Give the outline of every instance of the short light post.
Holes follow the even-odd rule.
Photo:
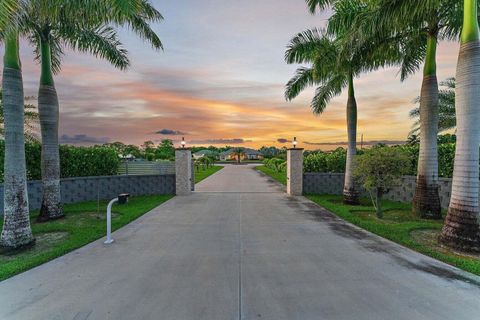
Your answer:
[[[105,241],[104,240],[104,244],[110,244],[114,242],[114,240],[111,236],[111,209],[114,203],[117,202],[120,204],[124,204],[128,202],[129,195],[128,193],[124,193],[113,199],[108,203],[107,210],[107,237]]]
[[[190,148],[186,148],[186,142],[183,136],[180,145],[182,147],[175,149],[175,168],[176,190],[176,196],[186,196],[191,194],[193,187],[194,180],[193,177],[194,173],[192,165],[192,157]]]
[[[287,194],[294,196],[299,196],[303,194],[303,148],[297,148],[297,140],[294,136],[292,143],[293,147],[287,150]]]

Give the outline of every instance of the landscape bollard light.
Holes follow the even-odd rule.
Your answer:
[[[124,194],[120,194],[115,198],[110,201],[107,207],[107,237],[105,242],[104,240],[104,244],[110,244],[114,242],[114,240],[111,236],[111,209],[114,203],[117,202],[120,204],[124,204],[128,202],[129,194],[127,193],[122,193]]]

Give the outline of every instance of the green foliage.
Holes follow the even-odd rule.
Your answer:
[[[353,173],[355,178],[371,195],[373,204],[376,209],[377,215],[380,219],[382,217],[381,200],[383,195],[393,188],[401,183],[401,177],[409,172],[410,160],[408,154],[397,148],[377,147],[367,151],[363,154],[356,157]]]
[[[264,159],[263,162],[264,166],[275,172],[279,173],[284,172],[285,174],[286,170],[286,161],[285,159],[277,158],[272,158],[268,159]]]
[[[341,173],[345,172],[346,156],[347,151],[342,148],[337,148],[335,151],[331,152],[316,151],[308,154],[304,157],[304,172],[322,172]]]
[[[116,175],[118,171],[120,160],[114,149],[102,146],[82,147],[77,147],[65,145],[60,145],[61,176],[63,178],[70,177],[93,176]]]
[[[345,173],[346,152],[343,148],[339,148],[332,152],[314,151],[305,153],[304,162],[304,172],[310,172],[337,173]],[[455,135],[444,135],[439,137],[438,153],[439,169],[439,177],[451,178],[453,174],[453,170],[455,153],[455,143],[451,143],[451,141],[455,141]],[[416,175],[419,153],[419,144],[407,145],[401,145],[389,147],[388,146],[374,147],[376,148],[395,149],[407,154],[409,161],[408,170],[404,175]],[[363,150],[357,150],[357,154],[360,155],[365,151]]]
[[[105,146],[77,147],[66,145],[60,145],[61,178],[88,176],[95,176],[116,175],[118,172],[118,168],[120,161],[117,151],[114,148]],[[38,143],[26,143],[25,148],[26,156],[27,176],[28,180],[41,180],[41,145]],[[4,157],[4,152],[5,148],[4,141],[0,139],[0,169],[1,181],[3,181]]]
[[[175,149],[174,145],[172,141],[168,139],[163,139],[160,143],[158,147],[154,150],[155,159],[166,160],[173,160],[175,157]]]

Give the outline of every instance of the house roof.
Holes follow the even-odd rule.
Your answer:
[[[249,155],[260,155],[262,154],[258,151],[253,149],[247,148],[242,148],[244,153],[248,156]],[[220,155],[225,156],[227,156],[234,152],[235,149],[233,148],[231,149],[230,149],[221,153]]]
[[[200,156],[201,155],[210,155],[214,153],[214,151],[206,149],[202,150],[201,150],[194,153],[194,155]]]

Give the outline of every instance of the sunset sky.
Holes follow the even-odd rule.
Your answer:
[[[183,135],[190,144],[240,145],[254,147],[265,145],[282,146],[295,135],[302,146],[309,149],[332,149],[336,144],[346,141],[345,113],[346,95],[335,98],[320,117],[312,115],[309,104],[313,91],[309,90],[292,102],[286,102],[283,97],[284,86],[297,66],[286,65],[283,59],[286,45],[293,35],[305,29],[325,25],[327,15],[309,15],[304,0],[248,0],[240,1],[200,0],[166,0],[153,2],[166,19],[154,27],[164,43],[165,51],[155,52],[128,31],[121,31],[121,38],[130,53],[132,67],[126,72],[118,71],[103,61],[70,52],[65,56],[62,73],[55,78],[60,101],[60,134],[62,143],[77,144],[90,144],[118,141],[140,145],[145,140],[159,141],[166,138],[178,141]],[[365,141],[391,140],[404,142],[412,124],[407,114],[413,105],[411,101],[418,95],[421,83],[421,72],[401,84],[395,68],[368,74],[355,80],[359,114],[359,140],[362,133]],[[26,95],[37,95],[40,67],[33,62],[32,49],[25,44],[22,48],[22,60]],[[440,81],[454,75],[458,45],[444,42],[439,48],[438,71]]]

